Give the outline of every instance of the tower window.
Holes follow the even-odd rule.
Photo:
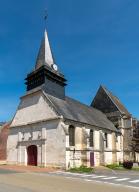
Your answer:
[[[93,147],[94,145],[94,132],[91,128],[90,133],[89,141],[90,143],[90,147]]]
[[[69,126],[69,146],[75,146],[75,127],[73,126]]]

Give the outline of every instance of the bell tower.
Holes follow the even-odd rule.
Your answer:
[[[42,41],[36,61],[35,68],[32,72],[28,74],[26,79],[24,80],[26,81],[25,83],[27,87],[27,92],[34,89],[38,87],[41,87],[46,93],[59,98],[64,99],[65,97],[65,92],[66,80],[64,76],[60,71],[58,67],[55,62],[50,45],[47,32],[45,29],[44,37]]]

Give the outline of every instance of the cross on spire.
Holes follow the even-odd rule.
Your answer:
[[[45,10],[44,15],[45,27],[46,29],[46,23],[48,16],[47,10]]]

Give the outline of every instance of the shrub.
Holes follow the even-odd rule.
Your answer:
[[[112,169],[116,169],[120,166],[119,165],[115,163],[116,164],[109,164],[105,166],[109,168]]]
[[[123,163],[123,167],[127,169],[132,169],[133,165],[133,162],[131,161],[124,161]]]
[[[93,172],[93,168],[84,166],[83,165],[79,167],[72,168],[68,171],[72,172],[85,173],[92,173]]]

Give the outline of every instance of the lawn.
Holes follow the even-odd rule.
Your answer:
[[[121,165],[117,164],[110,164],[106,165],[106,167],[114,170],[128,170],[126,169],[120,164]]]
[[[114,170],[121,170],[125,171],[129,170],[134,171],[139,171],[139,166],[137,167],[132,167],[132,169],[128,169],[124,168],[122,164],[109,164],[105,166],[107,167]]]
[[[70,172],[77,173],[93,173],[94,171],[94,169],[90,167],[82,166],[78,167],[72,168],[68,171]]]

